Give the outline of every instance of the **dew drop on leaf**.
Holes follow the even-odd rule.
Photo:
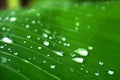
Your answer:
[[[30,39],[31,37],[32,36],[28,35],[27,38]]]
[[[95,72],[95,75],[98,76],[99,76],[99,72]]]
[[[7,62],[7,58],[3,57],[1,57],[1,63],[6,63]]]
[[[39,46],[38,49],[40,50],[42,47]]]
[[[84,59],[83,58],[75,57],[76,58],[72,58],[72,60],[79,63],[83,63]]]
[[[2,40],[2,42],[7,43],[13,43],[13,42],[10,38],[6,37],[3,37]]]
[[[50,68],[53,69],[56,67],[53,63],[51,66],[50,64]]]
[[[2,27],[2,31],[5,31],[6,29],[6,27]]]
[[[12,22],[16,21],[17,20],[16,17],[11,17],[10,20]]]
[[[19,53],[14,53],[15,56],[19,55],[17,54]]]
[[[114,71],[112,70],[108,70],[108,74],[110,75],[113,75],[114,73]]]
[[[43,43],[45,46],[49,46],[49,42],[48,41],[44,41]]]
[[[43,33],[43,37],[47,38],[49,36],[45,33]]]
[[[99,61],[99,65],[101,65],[101,67],[104,63],[105,62]]]
[[[59,51],[52,51],[59,56],[63,56],[63,52]]]
[[[93,46],[88,46],[88,50],[93,50]]]
[[[33,19],[32,24],[35,24],[37,22],[34,20]]]
[[[26,25],[25,28],[29,28],[30,26],[31,25]]]
[[[87,56],[88,55],[88,51],[86,49],[82,48],[79,48],[74,51],[75,52],[82,56]]]

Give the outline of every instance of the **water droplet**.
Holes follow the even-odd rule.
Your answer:
[[[59,56],[63,56],[63,52],[59,51],[52,51]]]
[[[35,24],[37,22],[34,20],[33,19],[32,24]]]
[[[112,70],[108,70],[108,74],[110,75],[113,75],[114,73],[114,71]]]
[[[89,51],[90,50],[93,50],[93,46],[88,46]]]
[[[30,46],[30,48],[33,48],[33,46]]]
[[[63,40],[61,41],[66,41],[66,38],[64,37],[60,38]]]
[[[11,59],[8,59],[8,61],[11,61]]]
[[[40,51],[42,47],[39,46],[38,48]]]
[[[88,51],[86,49],[82,48],[77,48],[79,49],[75,50],[75,52],[82,56],[87,56],[88,55]]]
[[[30,26],[31,25],[26,25],[25,28],[29,28]]]
[[[72,60],[79,63],[83,63],[84,59],[83,58],[75,57],[76,58],[72,58]]]
[[[48,58],[50,55],[51,54],[47,54]]]
[[[50,35],[49,37],[50,41],[52,38]]]
[[[104,63],[105,62],[99,61],[99,65],[103,65]]]
[[[32,60],[32,58],[28,58],[28,60]]]
[[[10,38],[6,37],[3,37],[2,40],[2,42],[7,43],[13,43],[13,42]]]
[[[1,63],[6,63],[7,62],[7,58],[3,57],[1,57]]]
[[[90,71],[85,71],[87,73]]]
[[[51,66],[50,64],[50,68],[53,69],[56,67],[53,63]]]
[[[27,38],[30,39],[31,37],[32,36],[28,35]]]
[[[11,17],[10,20],[12,22],[16,21],[17,20],[16,17]]]
[[[0,46],[0,48],[4,48],[4,46]]]
[[[43,33],[43,37],[47,38],[49,36],[45,33]]]
[[[27,41],[23,41],[24,45],[26,42]]]
[[[19,53],[14,53],[15,56],[19,55],[17,54]]]
[[[49,46],[49,42],[48,41],[44,41],[44,43],[42,43],[46,46]]]
[[[76,26],[80,26],[80,23],[78,22],[75,23]]]
[[[98,76],[99,76],[99,72],[95,72],[95,75]]]
[[[2,27],[2,31],[5,31],[6,29],[6,27]]]
[[[46,63],[46,61],[43,61],[43,63]]]
[[[39,36],[37,39],[38,40],[40,40]]]

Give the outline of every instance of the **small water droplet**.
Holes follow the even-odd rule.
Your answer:
[[[4,46],[0,46],[0,48],[4,48]]]
[[[79,63],[83,63],[84,59],[83,58],[75,57],[76,58],[72,58],[72,60]]]
[[[32,24],[35,24],[37,22],[34,20],[32,20]]]
[[[32,60],[32,58],[28,58],[28,60]]]
[[[27,41],[23,41],[24,45],[26,42]]]
[[[39,46],[38,48],[40,51],[42,47]]]
[[[50,41],[52,38],[52,36],[49,36]]]
[[[59,51],[52,51],[59,56],[63,56],[63,52]]]
[[[40,40],[40,37],[38,37],[37,40]]]
[[[5,31],[6,29],[6,27],[2,27],[2,31]]]
[[[44,63],[46,63],[45,59],[43,62]]]
[[[46,46],[49,46],[49,42],[48,41],[44,41],[44,43],[42,43]]]
[[[66,38],[64,37],[60,38],[63,40],[61,41],[66,41]]]
[[[88,55],[88,51],[86,49],[82,48],[79,48],[74,51],[75,52],[82,56],[87,56]]]
[[[30,39],[31,37],[32,36],[28,35],[27,38]]]
[[[16,17],[11,17],[10,20],[12,22],[16,21],[17,20]]]
[[[80,23],[78,22],[75,23],[76,26],[80,26]]]
[[[26,25],[25,28],[29,28],[30,26],[31,25]]]
[[[51,54],[47,54],[48,58],[50,55]]]
[[[99,65],[103,65],[104,63],[105,62],[99,61]]]
[[[2,40],[2,42],[7,43],[13,43],[13,42],[10,38],[6,37],[3,37]]]
[[[93,46],[88,46],[89,51],[90,50],[93,50]]]
[[[48,36],[48,34],[44,33],[43,32],[43,37],[47,38]]]
[[[51,66],[50,64],[50,68],[53,69],[56,67],[53,63]]]
[[[99,76],[99,72],[95,72],[95,75],[98,76]]]
[[[19,55],[17,54],[19,53],[14,53],[15,56]]]
[[[114,73],[114,71],[112,70],[108,70],[108,74],[110,75],[113,75]]]

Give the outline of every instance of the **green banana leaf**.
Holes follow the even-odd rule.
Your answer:
[[[0,80],[120,80],[120,41],[120,2],[118,1],[84,2],[78,2],[71,0],[41,0],[36,3],[28,9],[10,10],[4,11],[0,11]]]

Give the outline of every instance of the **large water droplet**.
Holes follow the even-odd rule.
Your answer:
[[[12,22],[16,21],[17,20],[16,17],[11,17],[10,20]]]
[[[2,40],[2,42],[7,43],[13,43],[13,42],[10,38],[6,37],[3,37]]]
[[[82,56],[87,56],[88,55],[88,51],[86,49],[82,48],[79,48],[75,50],[75,52]]]

